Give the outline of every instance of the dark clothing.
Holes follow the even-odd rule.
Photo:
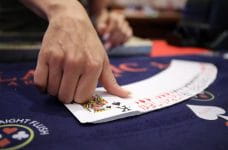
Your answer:
[[[184,11],[184,21],[188,21],[201,23],[202,24],[206,24],[212,29],[227,30],[228,28],[228,20],[225,18],[228,18],[228,8],[227,10],[228,5],[228,1],[226,0],[189,0]]]
[[[45,28],[46,30],[48,24],[47,21],[41,18],[32,12],[17,0],[0,0],[0,33],[1,31],[8,32],[32,32],[36,31],[35,32],[45,31]],[[86,7],[84,8],[89,9],[89,2],[86,0],[81,0],[81,3]]]
[[[177,29],[174,33],[174,38],[172,38],[168,41],[172,44],[184,46],[189,46],[204,47],[212,49],[219,49],[228,50],[228,19],[227,21],[228,15],[228,1],[226,0],[189,0],[183,13],[183,18],[179,24]]]
[[[39,17],[33,13],[27,8],[21,4],[18,0],[0,0],[0,31],[9,32],[25,32],[44,31],[47,26],[47,21],[44,20]]]
[[[0,0],[0,50],[4,50],[33,49],[39,49],[40,45],[41,40],[42,41],[44,33],[46,30],[48,25],[48,21],[41,18],[35,14],[30,10],[27,8],[17,0]],[[80,0],[81,2],[88,11],[89,7],[89,3],[93,0],[88,1],[86,0]]]

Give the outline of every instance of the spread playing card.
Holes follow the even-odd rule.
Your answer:
[[[188,61],[177,60],[173,60],[168,68],[156,75],[144,80],[123,86],[126,89],[131,92],[131,96],[128,98],[120,98],[116,96],[106,93],[104,88],[97,88],[95,96],[90,99],[88,103],[82,105],[78,104],[69,104],[65,105],[72,113],[81,123],[100,123],[114,120],[131,116],[139,115],[145,113],[173,105],[183,101],[201,92],[209,86],[216,78],[217,73],[217,69],[215,65],[207,63]]]

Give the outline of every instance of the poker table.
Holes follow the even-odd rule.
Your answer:
[[[55,98],[39,91],[34,85],[33,80],[33,74],[36,63],[35,56],[30,59],[24,59],[33,54],[37,55],[37,52],[27,51],[20,51],[20,59],[15,58],[17,51],[0,52],[0,56],[5,59],[0,64],[0,149],[16,149],[35,150],[46,149],[63,150],[61,149],[72,150],[78,149],[85,150],[150,150],[154,149],[159,150],[179,150],[177,149],[194,150],[202,149],[209,150],[228,150],[228,144],[228,106],[227,94],[228,90],[228,60],[226,60],[220,55],[206,55],[196,50],[191,54],[188,49],[180,49],[179,55],[165,55],[161,49],[159,54],[152,49],[149,55],[120,56],[110,57],[113,71],[119,83],[123,85],[145,79],[164,70],[171,60],[175,59],[188,60],[213,63],[218,67],[218,76],[214,83],[208,88],[197,95],[183,102],[170,107],[145,114],[100,124],[81,124],[66,108],[66,107]],[[197,115],[197,109],[208,108],[210,117],[206,116],[203,119]],[[160,47],[165,48],[168,54],[174,54],[174,50],[171,47],[166,47],[164,43],[160,43]],[[196,106],[195,112],[187,106]],[[168,51],[172,49],[172,52]]]

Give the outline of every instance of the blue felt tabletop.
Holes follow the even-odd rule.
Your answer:
[[[35,66],[35,62],[14,63],[0,63],[0,149],[7,148],[18,148],[22,147],[26,150],[64,150],[73,150],[77,149],[84,150],[201,150],[228,150],[228,122],[224,119],[219,117],[215,120],[204,120],[196,116],[187,106],[187,104],[201,106],[215,106],[228,111],[228,61],[218,57],[194,56],[187,56],[185,57],[175,57],[177,59],[195,60],[214,63],[218,69],[218,76],[215,82],[205,91],[203,96],[190,99],[182,103],[160,110],[139,116],[123,119],[101,124],[80,124],[66,108],[55,98],[42,93],[33,85],[32,78],[32,73]],[[144,79],[163,70],[174,57],[157,58],[141,57],[118,57],[110,59],[119,83],[126,84]],[[224,115],[228,116],[227,112]]]

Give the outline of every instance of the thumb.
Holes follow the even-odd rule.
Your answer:
[[[121,97],[125,98],[129,97],[130,92],[127,91],[120,87],[120,86],[117,82],[112,72],[111,68],[109,64],[108,58],[107,57],[107,61],[105,61],[102,73],[101,72],[100,81],[101,83],[107,91],[108,93]]]

